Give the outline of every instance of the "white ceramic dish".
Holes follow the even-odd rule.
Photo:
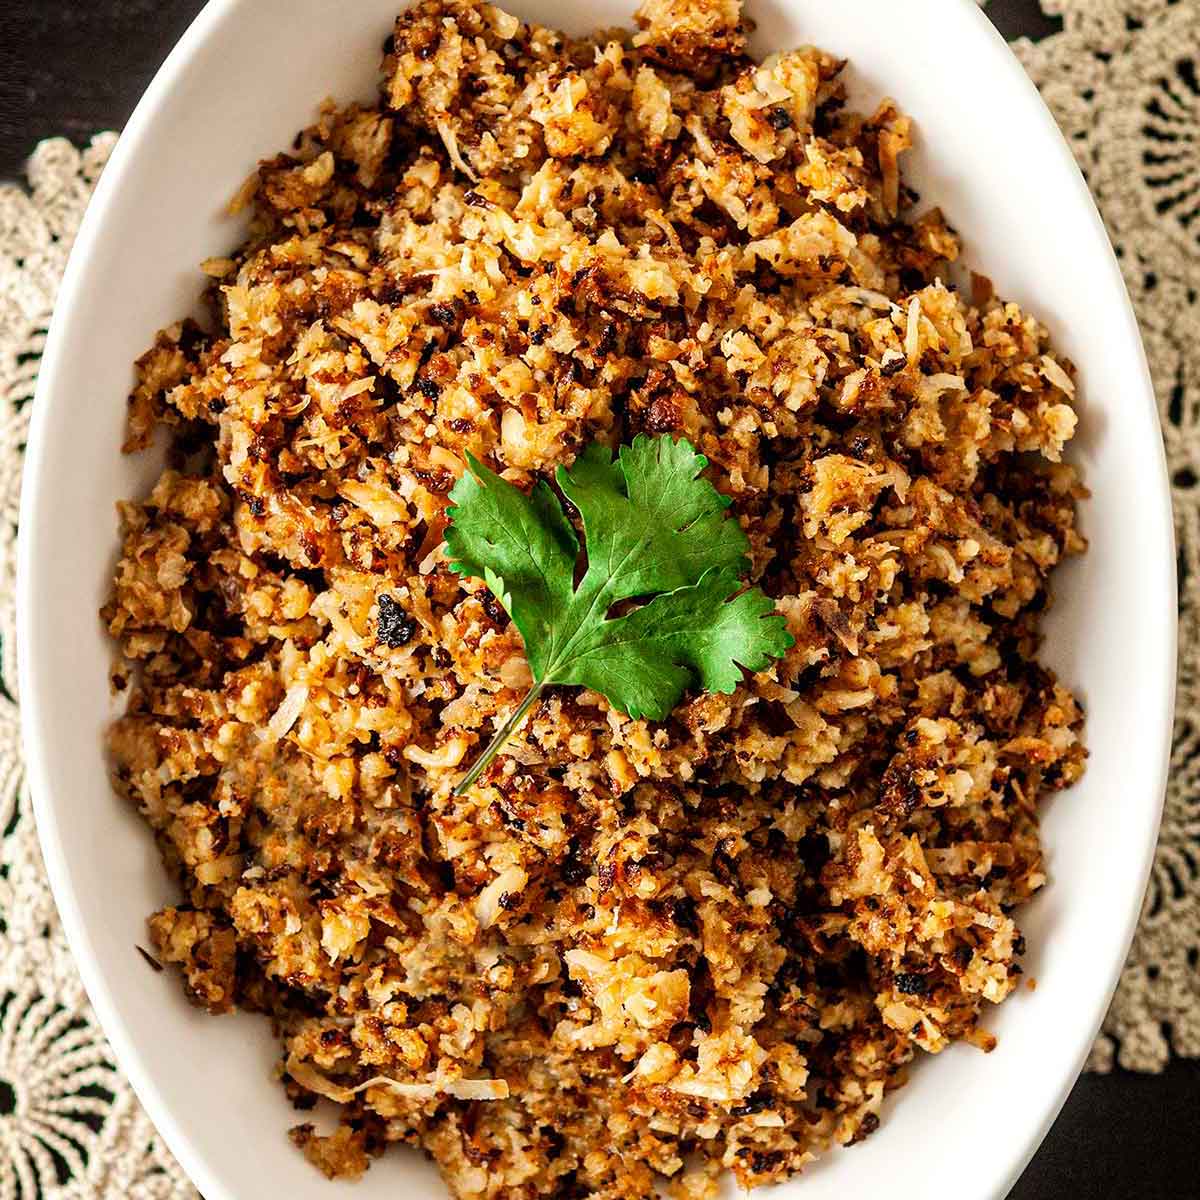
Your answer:
[[[1059,345],[1081,368],[1084,421],[1075,452],[1094,495],[1082,514],[1092,551],[1061,573],[1046,656],[1087,703],[1092,761],[1085,782],[1051,802],[1044,821],[1052,884],[1023,915],[1037,992],[1023,991],[995,1013],[999,1047],[990,1057],[960,1046],[923,1067],[895,1100],[879,1134],[775,1193],[818,1200],[877,1194],[1000,1198],[1023,1168],[1066,1096],[1105,1009],[1133,929],[1153,850],[1165,777],[1174,669],[1175,593],[1171,521],[1158,423],[1135,323],[1101,223],[1063,140],[1019,65],[970,0],[898,5],[892,0],[748,0],[759,52],[813,42],[850,57],[864,99],[892,93],[917,120],[921,142],[908,167],[923,193],[941,203],[966,240],[968,260],[1048,321]],[[311,1200],[351,1193],[322,1180],[289,1144],[283,1131],[297,1119],[270,1074],[277,1052],[264,1022],[246,1016],[210,1019],[187,1006],[175,976],[151,974],[135,952],[148,913],[174,898],[146,829],[110,794],[101,746],[111,707],[105,678],[112,654],[94,614],[105,598],[116,542],[114,501],[143,492],[157,464],[118,455],[132,363],[160,327],[191,308],[201,283],[194,264],[237,241],[222,205],[258,159],[286,145],[326,93],[342,98],[372,95],[378,50],[399,0],[212,0],[156,78],[124,134],[87,215],[59,299],[34,412],[21,513],[19,605],[22,703],[29,774],[47,864],[61,912],[90,996],[123,1066],[166,1141],[208,1200],[238,1200],[264,1194]],[[399,1149],[375,1166],[353,1194],[360,1200],[443,1195],[430,1166]],[[512,0],[522,17],[583,27],[628,20],[635,0],[597,0],[571,7],[544,0]]]

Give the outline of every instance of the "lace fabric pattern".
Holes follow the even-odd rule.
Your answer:
[[[1151,361],[1171,472],[1180,562],[1180,668],[1177,719],[1164,825],[1142,919],[1120,986],[1088,1064],[1091,1070],[1161,1071],[1172,1055],[1200,1058],[1200,590],[1200,357],[1188,351],[1200,341],[1200,66],[1185,48],[1200,46],[1200,4],[1193,0],[1042,0],[1046,14],[1062,19],[1063,30],[1037,43],[1018,41],[1014,47],[1063,128],[1095,195],[1120,258]],[[81,151],[60,138],[41,143],[28,162],[25,182],[0,187],[0,1200],[193,1200],[198,1195],[169,1154],[131,1092],[91,1011],[62,932],[41,860],[21,763],[15,645],[15,552],[22,457],[40,355],[53,303],[80,218],[116,138],[106,132]]]
[[[1194,55],[1200,43],[1200,5],[1193,0],[1043,0],[1044,11],[1063,20],[1064,30],[1037,43],[1018,41],[1014,47],[1060,124],[1091,187],[1112,238],[1139,321],[1150,363],[1162,422],[1173,494],[1180,578],[1179,674],[1173,752],[1160,842],[1139,928],[1115,998],[1088,1063],[1091,1070],[1108,1071],[1115,1065],[1142,1072],[1161,1072],[1172,1055],[1200,1058],[1200,702],[1200,359],[1194,350],[1200,341],[1200,65]]]
[[[0,987],[0,1200],[193,1200],[197,1195],[160,1140],[124,1078],[90,1008],[62,930],[41,859],[21,763],[15,647],[15,554],[22,459],[39,360],[57,289],[80,218],[117,137],[102,133],[82,152],[60,138],[39,144],[26,168],[26,185],[0,184]]]

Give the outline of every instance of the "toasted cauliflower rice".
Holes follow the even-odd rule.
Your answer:
[[[153,944],[200,1006],[268,1013],[281,1039],[281,1080],[299,1109],[335,1100],[341,1123],[329,1137],[301,1124],[292,1139],[329,1176],[357,1176],[394,1141],[424,1148],[456,1197],[620,1199],[711,1196],[723,1166],[747,1187],[789,1177],[828,1145],[864,1139],[915,1057],[963,1038],[989,1050],[982,1016],[1015,988],[1023,942],[1011,915],[1045,880],[1037,817],[1045,793],[1074,783],[1084,767],[1078,703],[1035,658],[1051,569],[1085,544],[1073,526],[1082,488],[1060,455],[1076,424],[1072,364],[1053,354],[1042,326],[973,275],[966,294],[951,284],[959,242],[936,208],[915,219],[898,167],[911,125],[891,102],[867,117],[844,109],[841,61],[813,47],[751,60],[738,0],[646,0],[637,28],[572,39],[471,0],[424,0],[396,21],[377,107],[331,107],[243,189],[253,226],[239,251],[206,263],[212,322],[174,325],[139,362],[126,449],[143,449],[160,423],[171,432],[170,464],[147,499],[121,505],[124,545],[105,615],[134,684],[111,738],[117,785],[152,825],[181,901],[150,918]],[[691,694],[665,723],[630,720],[593,692],[553,689],[475,787],[458,799],[452,787],[530,682],[521,640],[495,596],[449,571],[441,549],[448,493],[471,451],[525,488],[593,441],[626,442],[639,432],[687,437],[752,541],[753,576],[786,616],[795,648],[732,695]]]

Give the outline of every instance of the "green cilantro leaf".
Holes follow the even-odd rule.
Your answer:
[[[539,481],[528,496],[469,456],[470,470],[462,476],[450,494],[455,506],[448,511],[453,521],[444,534],[454,572],[483,580],[515,622],[524,642],[527,658],[535,680],[544,676],[559,628],[561,614],[570,607],[574,593],[574,572],[580,544],[555,494],[544,481]]]
[[[556,477],[562,492],[582,516],[588,555],[588,575],[582,586],[602,588],[610,603],[696,584],[708,568],[729,568],[738,576],[748,568],[746,536],[737,522],[724,519],[730,501],[700,476],[707,462],[686,440],[640,435],[631,446],[622,446],[615,462],[609,449],[599,443],[589,446],[570,469],[559,468]]]
[[[572,684],[595,689],[630,717],[664,720],[690,684],[723,693],[733,692],[745,669],[761,670],[791,647],[792,640],[769,598],[756,588],[744,589],[738,578],[748,569],[748,541],[737,522],[727,518],[728,501],[700,475],[708,461],[685,440],[641,435],[616,456],[600,443],[589,446],[569,469],[558,468],[556,482],[582,519],[588,560],[583,578],[575,585],[578,539],[552,489],[540,481],[528,496],[468,455],[469,470],[452,489],[445,539],[451,568],[461,575],[482,579],[508,611],[522,637],[535,684],[456,789],[460,793],[472,785],[548,685]],[[622,615],[609,615],[615,604],[636,599],[646,602]]]

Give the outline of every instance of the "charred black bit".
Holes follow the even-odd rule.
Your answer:
[[[412,639],[418,627],[416,621],[407,614],[393,596],[383,592],[378,599],[377,636],[382,643],[393,648],[403,647]]]
[[[854,1135],[849,1143],[851,1145],[857,1144],[876,1131],[880,1125],[879,1117],[874,1113],[868,1112],[863,1117]]]
[[[899,973],[895,979],[896,990],[900,993],[907,995],[924,995],[928,989],[928,984],[924,975],[913,973]]]
[[[491,591],[485,589],[483,596],[483,606],[488,619],[494,624],[501,627],[507,624],[509,620],[508,614],[503,606]]]
[[[591,873],[591,865],[581,857],[581,850],[578,839],[572,839],[569,845],[567,854],[562,863],[561,872],[564,882],[571,886],[576,886],[585,882]]]
[[[676,925],[690,933],[695,934],[699,932],[698,915],[694,900],[687,896],[672,900],[672,916]]]

